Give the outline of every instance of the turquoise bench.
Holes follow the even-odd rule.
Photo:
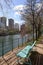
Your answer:
[[[27,55],[27,53],[28,55],[34,46],[36,42],[36,41],[31,45],[33,46],[29,45],[27,46],[22,50],[15,55],[22,58],[25,58]]]
[[[36,41],[31,45],[26,46],[23,50],[22,50],[16,54],[17,57],[24,58],[29,58],[29,60],[29,62],[25,62],[24,64],[28,65],[32,65],[31,61],[29,57],[30,57],[30,55],[31,51],[34,46],[36,42]]]

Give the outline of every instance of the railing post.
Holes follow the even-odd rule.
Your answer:
[[[25,45],[26,43],[26,35],[25,37]]]
[[[23,36],[22,38],[22,47],[23,45]]]
[[[19,47],[19,37],[18,39],[18,49]]]
[[[2,39],[2,58],[4,54],[4,41]]]
[[[13,51],[13,37],[12,39],[12,53]]]

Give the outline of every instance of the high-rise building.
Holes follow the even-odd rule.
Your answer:
[[[21,27],[21,31],[25,30],[25,24],[22,24]]]
[[[10,30],[13,30],[14,28],[14,20],[12,19],[7,19],[9,20],[8,25]]]
[[[14,29],[19,30],[19,24],[17,23],[14,24]]]
[[[0,17],[0,28],[5,29],[6,27],[6,17]]]
[[[6,17],[1,17],[1,21],[4,25],[6,28]]]
[[[22,36],[25,35],[26,32],[26,28],[25,24],[22,24],[21,27],[21,34]]]

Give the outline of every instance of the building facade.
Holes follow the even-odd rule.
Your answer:
[[[19,24],[17,23],[14,24],[14,29],[19,30]]]
[[[8,19],[8,22],[9,30],[13,30],[14,28],[14,20],[12,19]]]
[[[6,17],[0,17],[0,29],[4,29],[2,30],[6,29]]]
[[[25,24],[22,24],[21,27],[20,31],[21,29],[21,35],[24,36],[26,32],[26,28]]]

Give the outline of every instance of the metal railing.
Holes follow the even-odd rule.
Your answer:
[[[0,40],[0,56],[2,56],[6,53],[10,51],[14,51],[12,50],[17,47],[19,48],[19,47],[24,45],[24,43],[25,45],[28,40],[28,36],[24,36],[26,37],[19,38],[13,39],[15,38],[10,38],[9,41],[7,41],[4,39]]]

